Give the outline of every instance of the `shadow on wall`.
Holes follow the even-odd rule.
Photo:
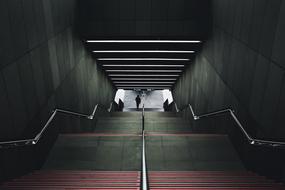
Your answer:
[[[284,27],[285,1],[229,1],[227,4],[222,1],[212,1],[213,5],[213,33],[207,42],[204,43],[202,51],[198,55],[193,63],[187,70],[177,83],[174,89],[174,97],[180,108],[190,102],[193,106],[197,113],[203,113],[230,107],[235,111],[243,124],[252,136],[260,138],[283,141],[285,140],[284,116],[285,102],[285,76],[284,55],[283,51],[285,42],[284,33]],[[280,162],[280,158],[284,158],[284,153],[273,153],[267,149],[262,150],[256,149],[253,150],[245,147],[239,151],[248,168],[268,174],[272,177],[285,178],[285,167],[284,162]],[[267,162],[262,161],[263,157],[261,152],[266,155],[271,155],[266,160]]]
[[[61,108],[86,113],[90,113],[96,103],[100,103],[108,107],[110,102],[114,96],[114,90],[110,82],[101,70],[94,62],[91,54],[86,51],[84,44],[74,31],[74,17],[76,10],[76,0],[60,1],[53,1],[49,0],[41,1],[20,1],[23,2],[5,0],[0,2],[1,21],[4,21],[1,30],[4,33],[1,39],[0,88],[0,119],[1,123],[0,130],[0,140],[22,139],[28,137],[34,136],[46,122],[54,108]],[[32,170],[39,168],[43,160],[42,155],[33,149],[20,147],[15,149],[0,150],[0,178],[4,179],[16,177]],[[68,126],[61,126],[61,130],[74,131]],[[36,149],[48,150],[44,142],[40,148],[36,147]],[[5,48],[5,55],[1,52]],[[76,131],[81,129],[77,128]]]

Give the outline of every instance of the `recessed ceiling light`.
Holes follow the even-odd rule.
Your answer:
[[[190,59],[186,59],[172,58],[99,58],[96,60],[103,61],[190,61]]]
[[[178,79],[174,78],[168,78],[170,79],[164,78],[165,79],[159,78],[111,78],[111,80],[118,81],[122,80],[131,81],[151,81],[155,80],[160,81],[175,81]]]
[[[92,52],[97,53],[185,53],[183,54],[188,53],[195,53],[195,51],[185,51],[169,50],[96,50]]]
[[[164,87],[158,86],[152,87],[148,86],[144,87],[140,86],[128,86],[130,87],[126,86],[116,86],[118,90],[119,89],[171,89],[171,86],[167,87],[168,86]]]
[[[104,67],[186,67],[183,65],[135,65],[137,64],[130,65],[114,64],[103,64]]]
[[[108,72],[182,72],[182,70],[105,70]]]
[[[120,82],[116,81],[112,83],[119,84],[173,84],[176,82],[146,82],[142,81],[138,82],[122,82],[118,81]]]
[[[153,75],[145,74],[146,75],[140,74],[110,74],[107,76],[114,77],[177,77],[181,75],[170,74],[168,75],[158,74],[151,74]]]
[[[136,86],[141,87],[169,87],[173,85],[116,85],[116,86],[120,87],[118,86],[131,87],[129,86],[134,87],[138,87]]]
[[[199,40],[88,40],[85,42],[90,43],[201,43],[201,41]]]

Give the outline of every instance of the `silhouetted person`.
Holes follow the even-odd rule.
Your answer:
[[[138,94],[135,100],[136,102],[136,106],[138,110],[139,108],[139,104],[141,103],[141,99]]]

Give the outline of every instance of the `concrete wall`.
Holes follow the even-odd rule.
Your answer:
[[[213,16],[214,22],[213,33],[209,40],[205,42],[203,49],[198,55],[193,63],[187,70],[175,86],[174,93],[177,101],[181,106],[189,102],[193,103],[198,113],[210,111],[230,106],[237,111],[238,115],[246,126],[251,127],[255,127],[256,134],[261,137],[274,138],[284,138],[285,134],[285,129],[282,127],[285,110],[285,82],[284,73],[285,69],[284,54],[283,52],[285,39],[284,35],[285,29],[284,24],[285,2],[279,0],[273,1],[266,0],[258,1],[260,0],[239,1],[215,0],[213,3]],[[250,125],[256,122],[256,125]]]
[[[27,136],[33,132],[39,131],[50,115],[53,108],[62,108],[86,113],[90,113],[97,102],[108,106],[113,99],[114,95],[114,90],[110,82],[102,71],[97,66],[91,55],[86,51],[83,43],[73,30],[74,19],[76,12],[76,0],[0,0],[0,7],[0,93],[0,140],[20,138]],[[25,160],[28,153],[13,151],[13,153],[5,151],[0,151],[0,175],[5,177],[21,173],[21,168],[18,163],[30,165],[19,160]]]
[[[285,105],[285,79],[284,75],[285,67],[285,56],[284,52],[285,46],[285,2],[280,0],[273,1],[267,0],[244,0],[240,1],[230,0],[212,0],[213,8],[213,23],[212,34],[209,40],[205,42],[203,48],[196,58],[192,65],[188,68],[176,85],[173,91],[175,100],[180,107],[188,103],[192,103],[196,112],[199,113],[207,112],[228,107],[232,107],[236,112],[241,121],[246,127],[252,135],[262,138],[275,139],[284,139],[285,135],[284,121]],[[277,172],[283,167],[279,165]],[[274,160],[268,160],[273,164]],[[265,165],[269,163],[262,163]]]
[[[113,90],[108,80],[97,66],[91,56],[85,49],[82,42],[73,31],[72,27],[75,10],[76,1],[72,0],[44,0],[40,1],[36,0],[30,1],[11,0],[1,1],[1,45],[0,90],[1,96],[0,119],[1,123],[0,132],[0,138],[12,138],[19,137],[28,126],[35,125],[40,128],[43,121],[44,123],[53,108],[58,107],[88,113],[92,111],[94,105],[99,102],[106,105],[113,99]]]

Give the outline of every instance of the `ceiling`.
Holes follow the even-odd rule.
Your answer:
[[[171,89],[186,68],[193,60],[197,52],[201,48],[202,42],[206,39],[209,25],[209,4],[207,0],[202,1],[196,0],[85,0],[80,2],[80,18],[78,26],[81,35],[85,41],[87,47],[93,54],[99,66],[103,68],[116,88],[121,89]]]

